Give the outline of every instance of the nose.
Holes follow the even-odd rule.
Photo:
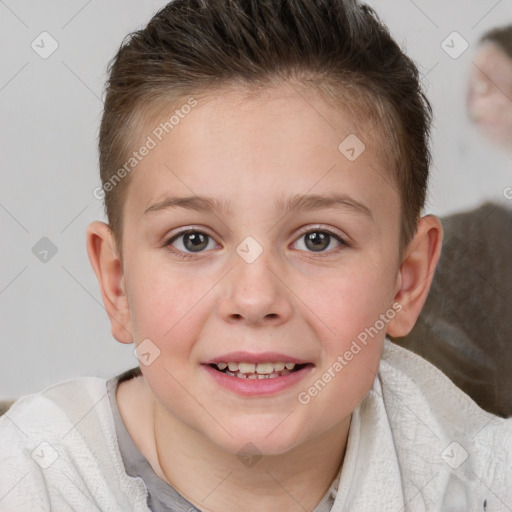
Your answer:
[[[235,267],[223,281],[224,286],[222,296],[219,301],[218,310],[222,319],[229,323],[247,324],[253,326],[277,326],[286,322],[291,318],[293,310],[291,300],[293,294],[284,282],[282,274],[276,266],[271,264],[269,260],[262,255],[255,262],[249,263],[235,255]]]

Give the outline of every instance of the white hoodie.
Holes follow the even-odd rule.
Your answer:
[[[485,412],[438,370],[422,358],[386,340],[378,376],[371,390],[353,413],[344,463],[332,512],[512,512],[512,419],[503,419]],[[0,420],[0,512],[79,511],[148,511],[146,486],[142,480],[126,475],[119,450],[105,379],[79,378],[57,384],[40,393],[18,400]]]

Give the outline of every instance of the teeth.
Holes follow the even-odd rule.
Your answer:
[[[279,372],[274,372],[270,374],[257,374],[259,373],[245,374],[238,372],[232,375],[230,372],[226,372],[226,374],[234,376],[238,378],[247,379],[259,379],[257,380],[266,379],[271,379],[279,377],[286,375],[288,375],[292,372],[284,368],[284,370]]]
[[[253,363],[239,363],[238,366],[238,371],[244,374],[253,373],[254,373],[256,369],[256,365]]]
[[[222,371],[226,370],[226,373],[228,373],[227,367],[230,372],[234,373],[238,371],[243,374],[249,374],[256,373],[260,375],[269,375],[275,372],[281,372],[286,369],[292,371],[296,365],[295,363],[273,362],[256,363],[236,362],[221,362],[216,364],[217,368]]]
[[[256,363],[236,362],[221,362],[216,364],[217,368],[222,371],[227,375],[239,378],[260,379],[274,378],[290,374],[296,365],[295,363],[273,362]]]
[[[258,374],[270,374],[273,372],[274,368],[274,364],[269,362],[267,363],[258,363],[255,370]]]

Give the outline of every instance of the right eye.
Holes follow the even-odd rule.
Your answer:
[[[213,248],[217,245],[209,235],[203,232],[196,230],[186,230],[172,236],[165,244],[166,247],[172,247],[177,253],[181,253],[185,257],[193,253],[199,253],[209,249]]]

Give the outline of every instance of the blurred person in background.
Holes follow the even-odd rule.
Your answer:
[[[442,253],[428,298],[416,325],[408,336],[393,340],[398,344],[407,347],[427,359],[439,368],[485,410],[504,417],[512,417],[512,296],[512,209],[497,202],[488,202],[472,210],[455,214],[442,218],[444,237]],[[498,147],[512,150],[512,25],[490,30],[482,36],[475,54],[469,80],[467,106],[469,117],[486,137]],[[511,186],[501,193],[512,205]]]
[[[512,151],[512,24],[504,27],[492,29],[480,39],[480,43],[473,61],[473,68],[470,76],[467,99],[467,110],[470,118],[493,143]]]

